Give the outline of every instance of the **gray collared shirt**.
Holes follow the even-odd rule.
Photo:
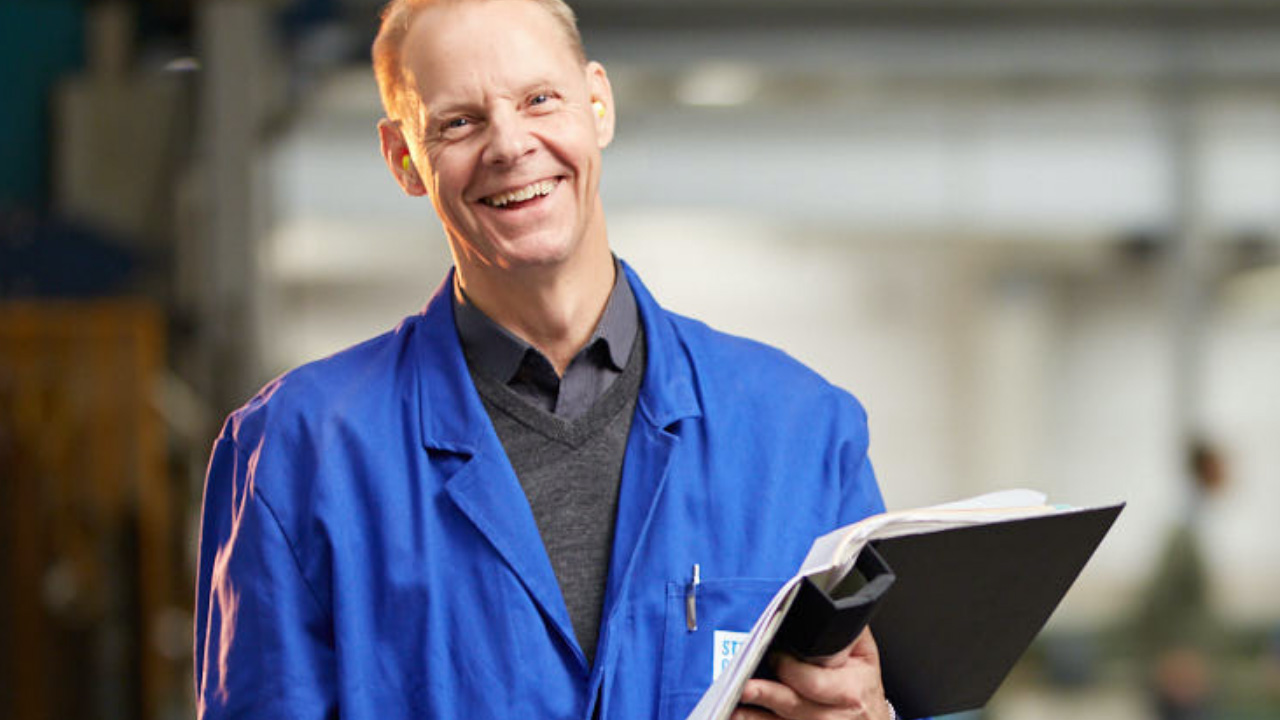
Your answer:
[[[635,342],[639,326],[638,312],[634,296],[621,268],[615,260],[615,282],[602,316],[588,341],[571,361],[562,377],[558,377],[551,362],[538,350],[501,326],[468,301],[459,287],[453,294],[453,309],[460,340],[471,372],[506,385],[536,406],[559,417],[570,420],[579,417],[595,402],[622,372]]]

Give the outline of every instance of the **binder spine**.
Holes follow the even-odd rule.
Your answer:
[[[807,578],[801,582],[797,596],[774,640],[773,649],[785,651],[808,661],[818,662],[847,648],[871,621],[880,602],[896,579],[894,574],[877,551],[870,544],[861,549],[855,565],[856,569],[867,582],[849,597],[832,597]]]

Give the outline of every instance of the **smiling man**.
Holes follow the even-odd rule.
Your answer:
[[[599,190],[602,151],[612,140],[616,110],[606,71],[585,58],[572,13],[560,0],[395,0],[386,8],[373,59],[387,115],[378,127],[383,156],[404,193],[430,198],[448,239],[455,267],[422,312],[382,336],[281,376],[229,418],[214,448],[205,491],[197,595],[195,666],[199,711],[204,718],[684,718],[705,690],[729,647],[802,560],[814,536],[883,509],[867,455],[866,416],[856,400],[774,349],[722,334],[661,309],[632,270],[611,255]],[[782,656],[774,680],[752,680],[745,690],[741,718],[888,718],[874,641],[866,635],[821,666]]]
[[[375,53],[390,117],[379,124],[383,153],[402,188],[411,195],[429,195],[444,226],[455,261],[458,288],[487,316],[548,355],[560,373],[594,328],[613,283],[614,272],[599,194],[601,151],[613,137],[612,93],[603,67],[582,60],[575,30],[538,3],[442,3],[426,12],[411,2],[392,5]]]

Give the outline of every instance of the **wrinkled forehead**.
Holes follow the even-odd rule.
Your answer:
[[[530,0],[472,0],[440,4],[419,13],[409,24],[401,61],[408,78],[424,101],[434,95],[473,91],[480,88],[514,87],[537,79],[569,79],[582,77],[584,68],[559,22],[537,3]]]
[[[538,0],[442,0],[422,7],[408,20],[401,55],[402,62],[411,63],[415,48],[426,46],[450,53],[452,57],[461,59],[463,50],[476,45],[499,46],[516,33],[536,38],[539,51],[544,54],[566,55],[580,67],[586,67],[586,60],[572,15],[562,18]],[[522,48],[510,47],[504,49],[513,54],[520,52]]]

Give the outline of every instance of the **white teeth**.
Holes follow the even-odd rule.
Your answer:
[[[557,181],[553,180],[543,180],[516,190],[497,194],[481,199],[484,203],[492,207],[501,208],[513,202],[518,202],[528,200],[536,196],[544,196],[548,194],[555,188]]]

